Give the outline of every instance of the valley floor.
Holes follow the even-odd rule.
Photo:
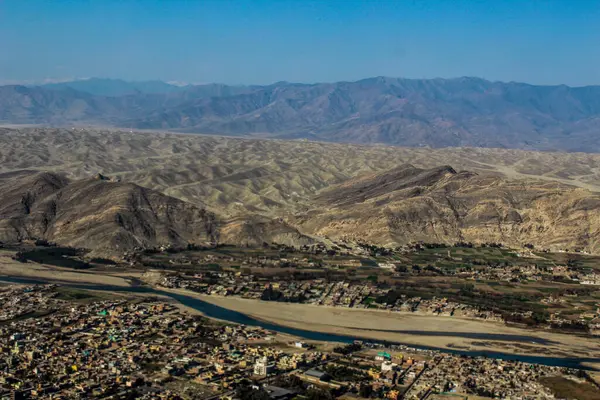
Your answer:
[[[292,328],[384,341],[397,342],[410,345],[474,352],[495,352],[533,356],[580,359],[584,365],[600,368],[600,364],[592,364],[600,359],[600,341],[595,338],[508,326],[502,323],[463,318],[371,310],[259,301],[240,298],[202,295],[188,290],[160,288],[161,291],[175,293],[199,299],[226,309],[242,313],[256,319]],[[23,264],[10,259],[7,254],[0,253],[0,282],[3,276],[20,277],[69,284],[111,285],[125,287],[130,286],[132,281],[142,278],[141,272],[136,270],[104,271],[76,271],[58,267],[31,263]],[[193,312],[188,306],[184,309]]]

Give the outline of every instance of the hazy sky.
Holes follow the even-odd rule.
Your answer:
[[[214,0],[192,1],[124,0],[68,1],[0,0],[0,82],[93,77],[108,77],[132,80],[160,79],[168,81],[264,84],[282,80],[304,82],[353,80],[379,75],[416,78],[475,76],[495,80],[577,85],[600,84],[600,0],[538,0],[358,1]]]

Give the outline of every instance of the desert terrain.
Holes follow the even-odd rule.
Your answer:
[[[600,154],[533,152],[518,150],[471,148],[434,149],[254,139],[148,132],[132,132],[96,129],[2,128],[0,136],[0,182],[3,186],[1,211],[5,217],[0,226],[11,240],[43,238],[65,246],[120,251],[130,252],[167,243],[180,246],[200,241],[260,246],[263,242],[299,244],[343,240],[351,234],[373,243],[390,244],[429,239],[449,242],[481,238],[485,241],[513,240],[516,247],[530,240],[537,245],[575,246],[593,252],[599,249]],[[447,318],[438,316],[275,303],[216,296],[200,296],[202,300],[279,325],[368,338],[452,349],[508,352],[533,355],[542,353],[558,357],[599,358],[600,348],[593,339],[462,318]],[[1,275],[46,279],[59,282],[129,286],[134,279],[141,279],[144,271],[104,268],[82,271],[30,262],[23,264],[14,261],[9,251],[0,256]],[[510,339],[510,335],[534,337],[526,342]],[[492,335],[483,339],[471,335],[478,333]]]
[[[384,171],[407,163],[419,168],[430,168],[449,164],[457,171],[466,170],[482,174],[500,175],[508,178],[530,179],[559,182],[594,191],[600,191],[600,154],[582,153],[534,152],[521,150],[476,148],[412,148],[376,145],[359,145],[318,142],[250,139],[213,136],[92,129],[25,128],[19,129],[1,128],[0,133],[0,174],[24,170],[64,172],[71,178],[81,179],[100,173],[151,188],[188,202],[200,202],[229,216],[253,212],[272,214],[303,209],[315,193],[354,177]]]
[[[66,245],[123,251],[138,246],[178,245],[212,241],[254,246],[272,242],[300,245],[315,241],[363,239],[381,245],[397,245],[416,240],[429,240],[451,243],[457,241],[499,241],[518,247],[530,242],[541,248],[574,249],[596,252],[599,248],[597,210],[600,187],[600,154],[536,152],[504,149],[465,148],[408,148],[374,145],[357,145],[302,141],[265,140],[152,132],[132,132],[93,128],[25,128],[2,128],[0,136],[0,183],[14,190],[4,194],[3,203],[12,205],[3,211],[5,220],[27,221],[29,229],[4,227],[6,240],[16,237],[43,237]],[[202,226],[187,227],[181,222],[190,220],[190,215],[202,215]],[[90,223],[98,219],[104,222],[94,234],[87,234]],[[44,181],[60,182],[50,191],[35,173],[45,173]],[[36,201],[23,210],[19,204],[22,196]],[[375,196],[359,196],[362,185],[367,185]],[[385,185],[386,179],[407,182],[394,186]],[[176,207],[176,214],[160,214],[167,207]],[[119,207],[107,207],[112,198],[119,199]],[[118,236],[126,246],[120,246],[112,240]],[[447,171],[453,178],[434,171]],[[44,196],[30,195],[41,190]],[[90,196],[99,200],[90,203]]]

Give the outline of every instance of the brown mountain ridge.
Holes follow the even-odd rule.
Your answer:
[[[0,180],[3,190],[0,194],[0,241],[13,242],[26,239],[44,239],[62,245],[93,250],[103,254],[117,255],[135,248],[153,248],[161,246],[184,247],[189,244],[210,245],[221,242],[249,246],[260,246],[265,242],[275,242],[287,244],[308,244],[314,241],[280,220],[261,216],[227,219],[198,206],[132,183],[114,181],[99,174],[94,178],[72,181],[59,174],[45,172],[41,173],[23,171],[19,173],[0,174]]]
[[[41,238],[67,246],[86,248],[108,252],[116,252],[139,247],[152,247],[165,244],[184,246],[188,243],[200,244],[218,241],[218,226],[214,215],[201,208],[132,183],[112,182],[105,179],[89,179],[71,182],[58,174],[42,173],[15,177],[0,176],[3,191],[0,195],[0,240],[7,241],[36,238]]]
[[[37,237],[65,244],[114,251],[138,246],[175,245],[208,241],[254,246],[272,242],[295,245],[343,238],[368,241],[374,244],[395,245],[417,240],[455,242],[461,239],[476,242],[493,241],[518,246],[528,243],[551,249],[579,248],[598,253],[598,194],[600,190],[600,156],[595,154],[537,152],[473,148],[435,149],[353,145],[298,141],[233,139],[224,137],[112,131],[108,130],[29,128],[12,129],[0,128],[0,241]],[[92,179],[99,172],[116,179]]]
[[[495,176],[478,175],[467,171],[458,172],[448,166],[429,169],[416,168],[410,165],[404,165],[385,172],[358,178],[328,189],[317,196],[315,202],[320,206],[298,217],[294,222],[301,230],[320,236],[389,245],[405,244],[412,241],[445,242],[469,241],[474,243],[497,242],[518,247],[530,243],[541,248],[599,250],[600,226],[600,194],[556,182],[529,180],[509,180]]]
[[[499,242],[516,247],[531,243],[540,248],[599,250],[600,226],[600,194],[554,182],[528,180],[511,180],[464,171],[458,172],[448,165],[425,170],[407,164],[388,171],[356,178],[323,191],[312,200],[313,208],[286,218],[272,218],[258,214],[226,218],[198,206],[131,183],[113,181],[101,176],[94,178],[72,181],[59,174],[25,172],[0,175],[3,190],[0,196],[0,241],[42,238],[64,245],[91,249],[104,253],[116,254],[138,247],[146,248],[164,245],[183,247],[190,243],[198,244],[219,243],[259,246],[265,241],[295,245],[308,244],[318,240],[344,240],[394,246],[416,241],[453,243],[458,241],[483,242]]]

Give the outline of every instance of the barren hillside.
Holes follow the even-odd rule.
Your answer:
[[[600,190],[600,155],[583,153],[535,152],[503,149],[459,148],[438,149],[338,144],[318,142],[243,139],[226,137],[86,129],[82,130],[39,128],[12,129],[0,128],[0,172],[17,171],[23,169],[62,172],[75,179],[90,177],[99,172],[141,185],[190,202],[195,202],[229,215],[238,215],[250,212],[273,214],[303,208],[318,191],[360,175],[380,172],[408,163],[419,168],[431,168],[442,165],[450,165],[458,171],[467,170],[481,174],[503,175],[512,178],[540,179],[560,182],[592,190]]]
[[[403,166],[380,174],[347,182],[324,192],[316,200],[320,206],[307,213],[297,215],[293,223],[301,229],[319,236],[392,245],[416,241],[453,243],[458,241],[500,243],[518,247],[530,243],[543,248],[600,250],[600,194],[555,182],[527,180],[511,180],[498,177],[478,175],[471,172],[458,172],[447,166],[424,170],[410,166]]]
[[[268,240],[300,244],[318,237],[343,237],[351,229],[377,243],[398,243],[413,239],[430,240],[481,239],[558,246],[577,246],[595,249],[596,191],[600,191],[600,155],[577,153],[550,153],[500,149],[462,148],[438,149],[336,144],[318,142],[242,139],[222,137],[89,129],[5,128],[0,130],[0,174],[12,178],[39,172],[51,172],[72,181],[87,180],[99,173],[121,181],[121,185],[134,184],[178,199],[216,215],[221,241],[258,244]],[[49,187],[49,183],[40,187],[41,197]],[[452,178],[446,184],[441,184],[449,173]],[[514,218],[521,218],[522,223],[514,224]]]

